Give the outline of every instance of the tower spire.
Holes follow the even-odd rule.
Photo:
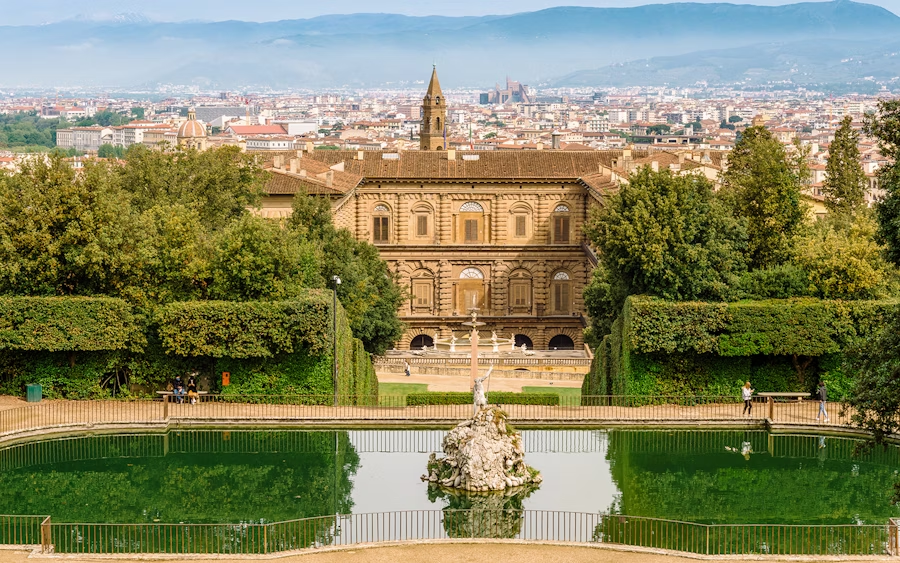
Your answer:
[[[430,82],[428,88],[426,92],[426,99],[431,99],[433,100],[439,97],[443,99],[443,96],[436,69],[436,65],[433,65],[433,71]]]
[[[431,79],[422,103],[422,126],[420,130],[420,150],[441,150],[446,148],[447,122],[446,123],[447,105],[440,86],[435,64],[434,64]]]

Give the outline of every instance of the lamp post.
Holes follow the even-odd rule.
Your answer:
[[[341,283],[341,279],[336,275],[331,278],[334,283],[333,296],[333,312],[332,325],[333,347],[333,376],[334,398],[334,406],[338,406],[338,371],[337,348],[337,334],[336,330],[337,312],[337,288]]]

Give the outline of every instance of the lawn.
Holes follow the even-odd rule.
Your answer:
[[[395,383],[379,382],[379,404],[382,406],[404,406],[406,396],[411,393],[420,393],[427,392],[428,388],[428,384],[414,383]],[[396,402],[400,404],[394,405],[390,403]],[[397,397],[402,398],[398,400]]]
[[[524,386],[522,389],[524,393],[557,393],[560,397],[560,405],[576,405],[580,404],[581,394],[581,388],[546,386]]]

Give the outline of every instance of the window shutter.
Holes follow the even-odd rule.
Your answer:
[[[427,215],[417,215],[417,236],[427,236],[428,230],[428,219]]]
[[[526,237],[526,217],[523,215],[517,215],[515,218],[515,236],[520,237]]]
[[[569,243],[569,217],[565,216],[555,217],[554,226],[554,243]]]
[[[388,242],[388,217],[375,217],[374,219],[373,238],[375,242]]]
[[[465,222],[465,242],[476,242],[479,240],[478,233],[478,220],[468,219]]]
[[[555,311],[561,313],[567,313],[569,310],[569,284],[565,282],[557,282],[554,287]]]

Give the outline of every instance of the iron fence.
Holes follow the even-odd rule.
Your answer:
[[[405,396],[340,396],[336,406],[332,395],[250,395],[202,395],[196,404],[174,401],[168,395],[164,400],[52,401],[0,411],[0,435],[57,427],[137,423],[163,423],[167,421],[271,421],[294,422],[302,420],[323,421],[427,421],[447,423],[472,417],[472,404],[436,404],[407,406]],[[817,420],[818,406],[816,401],[760,403],[748,414],[743,412],[743,403],[734,396],[560,396],[558,404],[498,404],[508,415],[512,422],[585,423],[669,423],[703,421],[738,423],[761,423],[766,419],[783,424],[844,426],[851,424],[850,411],[837,403],[830,404],[830,420]],[[459,395],[446,402],[460,401]]]
[[[101,554],[262,554],[323,547],[428,540],[507,539],[565,543],[626,545],[708,555],[884,555],[891,550],[890,525],[713,525],[620,515],[536,510],[457,510],[445,509],[387,512],[316,517],[283,522],[254,524],[76,524],[52,523],[52,543],[56,553]]]
[[[8,515],[0,515],[0,544],[17,545],[27,545],[40,543],[41,533],[41,523],[47,518],[46,516]]]

